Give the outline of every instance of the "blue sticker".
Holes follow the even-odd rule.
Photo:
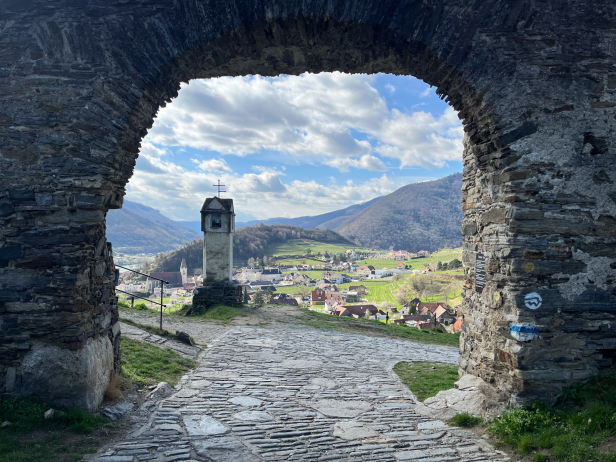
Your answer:
[[[514,326],[510,326],[510,330],[514,332],[527,333],[532,334],[536,334],[540,332],[540,330],[541,329],[524,326],[512,325]]]

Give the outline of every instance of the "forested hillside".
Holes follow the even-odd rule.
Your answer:
[[[360,246],[385,249],[392,248],[412,251],[427,250],[432,251],[441,248],[454,248],[462,246],[461,223],[463,216],[461,205],[462,174],[458,173],[438,180],[409,184],[380,199],[334,229]]]
[[[261,225],[253,227],[246,227],[237,229],[234,238],[234,265],[244,264],[250,258],[261,258],[267,253],[267,249],[270,244],[281,243],[294,239],[307,239],[327,243],[337,243],[353,245],[352,243],[337,233],[331,230],[307,229],[286,225]],[[186,259],[187,265],[190,271],[203,266],[203,241],[199,239],[169,254],[157,257],[151,269],[158,271],[178,271],[182,259]]]

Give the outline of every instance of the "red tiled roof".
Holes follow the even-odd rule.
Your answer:
[[[458,318],[456,322],[453,325],[452,330],[455,332],[461,332],[462,330],[462,318]]]

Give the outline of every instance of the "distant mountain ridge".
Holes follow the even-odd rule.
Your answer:
[[[462,190],[462,173],[457,173],[438,180],[409,184],[378,200],[336,227],[334,231],[364,247],[387,249],[391,247],[412,251],[427,250],[432,251],[442,248],[455,248],[462,245],[461,225],[463,214],[461,206]]]
[[[110,210],[107,214],[107,240],[111,242],[114,250],[131,254],[142,253],[156,253],[174,250],[187,243],[201,237],[200,233],[180,223],[167,218],[156,209],[134,202],[125,200],[122,209]]]
[[[332,230],[361,247],[387,249],[391,247],[413,251],[458,247],[463,243],[460,228],[463,215],[461,205],[462,174],[458,173],[438,180],[409,184],[385,196],[321,215],[292,218],[276,218],[236,223],[237,229],[236,238],[238,249],[249,245],[247,237],[254,239],[253,248],[259,248],[258,255],[263,250],[258,242],[270,240],[261,232],[257,233],[239,234],[239,229],[255,227],[255,225],[296,227],[307,229]],[[107,217],[108,238],[114,245],[114,249],[132,253],[158,253],[177,249],[184,244],[202,238],[199,221],[177,222],[169,219],[153,208],[129,201],[125,201],[123,209],[109,211]],[[237,256],[242,259],[247,256],[241,251]]]
[[[282,217],[263,220],[253,220],[245,222],[240,222],[236,223],[236,228],[240,228],[250,226],[255,226],[260,224],[269,225],[287,225],[300,227],[308,229],[315,227],[316,228],[325,230],[332,229],[371,205],[380,199],[380,196],[369,201],[360,204],[356,204],[343,209],[315,216],[306,216],[294,218],[286,218]]]

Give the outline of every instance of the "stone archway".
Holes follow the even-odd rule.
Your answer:
[[[105,212],[120,206],[143,139],[159,107],[175,98],[181,81],[225,75],[271,75],[329,71],[411,74],[434,86],[460,114],[465,130],[463,205],[464,258],[466,279],[460,371],[478,375],[508,393],[514,402],[553,398],[559,388],[611,364],[616,347],[616,178],[614,137],[616,102],[616,6],[609,0],[576,1],[432,0],[329,1],[265,0],[261,1],[151,0],[120,2],[113,0],[5,0],[0,18],[0,379],[0,394],[39,396],[58,404],[76,404],[93,410],[100,402],[110,371],[119,366],[119,330],[111,257],[105,237]],[[475,283],[476,255],[485,257],[486,283],[481,293]]]

